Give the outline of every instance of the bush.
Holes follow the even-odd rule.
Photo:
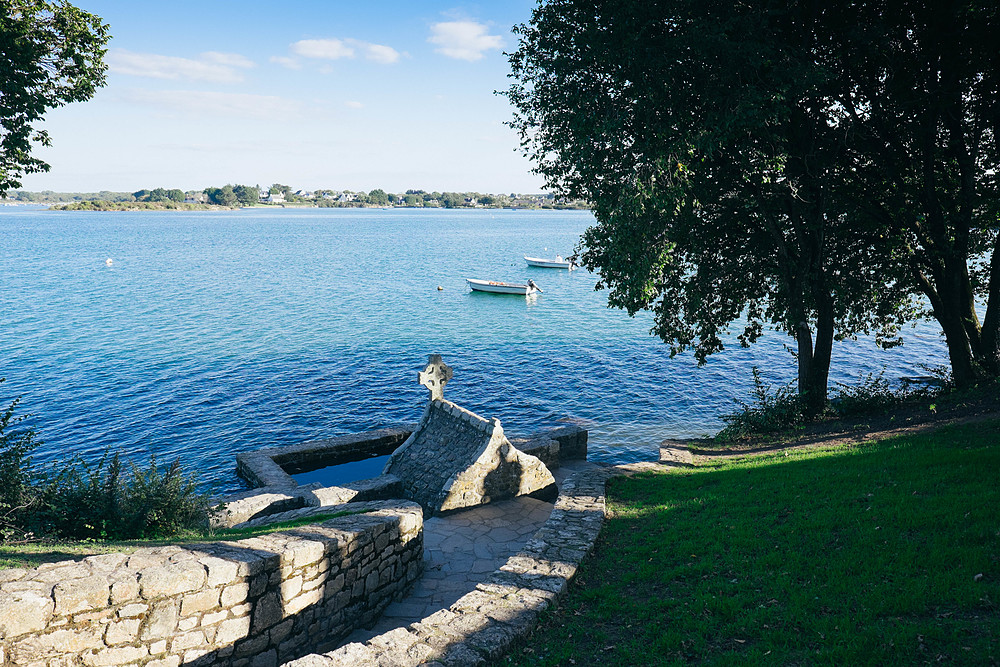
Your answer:
[[[27,516],[35,502],[35,495],[30,474],[30,453],[40,444],[33,430],[16,428],[27,416],[13,416],[21,398],[16,398],[0,415],[0,541],[6,541],[17,538],[23,538],[25,532],[22,528]],[[0,383],[4,382],[4,378],[0,378]]]
[[[155,456],[151,456],[148,468],[141,470],[133,463],[127,473],[118,454],[106,455],[93,468],[77,457],[63,466],[39,472],[32,469],[30,454],[40,443],[32,429],[16,428],[26,417],[14,415],[19,403],[18,397],[0,415],[0,542],[25,539],[38,536],[78,539],[120,540],[169,537],[186,530],[206,527],[209,505],[209,496],[198,492],[195,477],[183,474],[177,461],[163,469],[157,466]]]
[[[859,384],[852,386],[841,383],[837,383],[836,395],[831,402],[833,408],[838,415],[846,416],[883,411],[902,402],[908,396],[904,390],[896,391],[892,390],[889,383],[884,377],[884,369],[876,376],[872,373],[861,376]]]
[[[93,468],[78,459],[51,474],[40,490],[40,507],[35,517],[45,532],[67,538],[80,539],[121,540],[169,537],[185,530],[205,527],[209,502],[207,495],[199,493],[193,476],[184,475],[177,461],[162,470],[157,466],[155,456],[151,456],[148,468],[141,470],[133,463],[126,474],[117,452],[109,459],[107,455]]]
[[[796,391],[789,384],[772,391],[772,386],[763,382],[758,368],[752,367],[754,387],[751,392],[752,400],[750,404],[738,399],[734,399],[741,410],[720,417],[727,425],[715,437],[720,440],[731,440],[748,436],[784,430],[802,424],[805,420],[805,406]]]

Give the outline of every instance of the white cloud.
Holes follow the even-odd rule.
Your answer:
[[[355,54],[354,49],[347,45],[344,41],[337,39],[310,39],[297,41],[290,46],[291,50],[298,55],[309,58],[320,59],[334,60],[342,58],[353,58]]]
[[[361,102],[353,100],[345,102],[345,106],[354,109],[361,109],[365,106]]]
[[[126,92],[123,97],[126,101],[146,106],[177,111],[195,116],[208,115],[274,120],[286,120],[299,114],[301,110],[301,103],[276,96],[204,91],[155,91],[138,89]]]
[[[238,54],[215,52],[205,52],[197,59],[134,52],[123,49],[114,49],[108,52],[107,60],[110,70],[115,73],[152,78],[178,80],[195,80],[219,83],[231,83],[243,81],[242,70],[255,66],[253,62]]]
[[[293,53],[306,58],[329,60],[337,60],[343,58],[354,59],[359,52],[368,60],[381,64],[391,64],[397,62],[401,54],[392,47],[349,38],[343,40],[331,38],[329,39],[313,39],[301,40],[292,44],[290,48]]]
[[[486,51],[501,49],[503,45],[500,35],[489,35],[485,24],[472,21],[452,21],[438,23],[431,26],[432,34],[428,41],[437,45],[436,52],[451,58],[472,61],[482,60]]]
[[[382,64],[391,64],[397,62],[400,57],[399,52],[389,46],[365,43],[363,47],[366,59]]]
[[[272,56],[269,60],[274,63],[279,64],[289,69],[297,70],[301,69],[302,66],[300,62],[293,58],[284,56]]]

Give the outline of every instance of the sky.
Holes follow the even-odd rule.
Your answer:
[[[102,18],[110,27],[107,85],[90,100],[48,111],[44,124],[54,145],[34,152],[51,165],[51,172],[25,176],[22,190],[127,191],[158,187],[192,190],[234,183],[265,186],[280,183],[306,189],[475,191],[497,193],[542,192],[542,178],[530,173],[531,163],[519,153],[517,134],[503,123],[514,115],[508,100],[493,93],[509,86],[507,52],[517,49],[511,27],[529,20],[535,0],[507,0],[468,4],[418,0],[288,1],[280,3],[251,0],[176,0],[170,3],[114,0],[74,0],[75,5]]]

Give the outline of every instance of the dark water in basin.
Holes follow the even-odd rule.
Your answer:
[[[768,381],[788,382],[795,374],[786,336],[774,334],[748,350],[732,347],[699,370],[691,358],[670,359],[667,347],[648,335],[650,321],[608,309],[591,273],[527,268],[521,256],[568,255],[592,217],[587,212],[316,209],[274,211],[118,213],[55,212],[16,209],[0,212],[0,377],[0,400],[24,394],[22,407],[45,442],[35,457],[41,462],[77,455],[93,461],[110,447],[142,460],[153,452],[162,462],[178,457],[218,491],[236,488],[234,454],[268,445],[282,445],[419,420],[426,392],[415,380],[429,353],[441,353],[456,372],[445,396],[486,417],[497,417],[512,436],[573,422],[591,429],[591,458],[608,461],[648,460],[661,438],[707,435],[721,427],[717,416],[749,391],[751,365],[759,365]],[[838,343],[832,380],[848,381],[886,366],[888,378],[925,374],[918,364],[945,364],[945,350],[933,326],[909,330],[905,347],[880,353],[869,340]],[[467,277],[509,281],[534,280],[545,292],[529,298],[470,293]]]

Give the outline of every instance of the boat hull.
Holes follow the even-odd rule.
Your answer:
[[[528,266],[543,268],[551,268],[571,270],[574,266],[570,261],[566,260],[562,261],[549,259],[538,258],[523,256]]]
[[[473,279],[467,279],[468,284],[473,291],[477,291],[500,294],[525,295],[532,294],[537,291],[534,287],[527,285],[523,285],[493,281],[488,281]]]

